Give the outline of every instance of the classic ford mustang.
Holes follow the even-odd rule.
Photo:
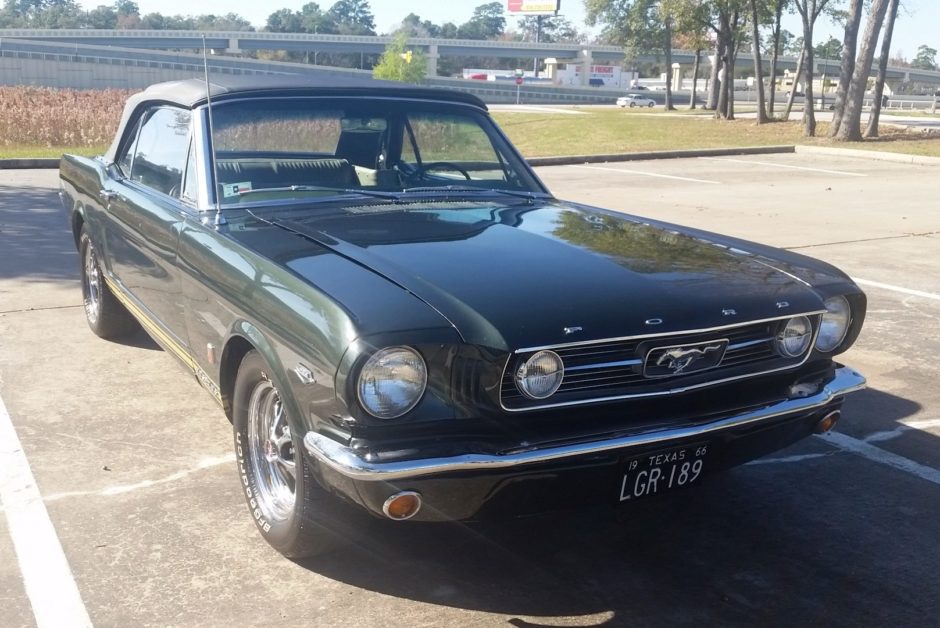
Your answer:
[[[232,420],[238,475],[252,516],[265,540],[287,556],[313,555],[364,512],[391,520],[466,520],[528,514],[602,503],[619,506],[695,484],[709,473],[741,463],[833,427],[846,394],[864,387],[864,377],[833,360],[857,339],[865,314],[866,297],[846,275],[821,261],[754,243],[555,199],[493,122],[479,98],[456,92],[362,80],[305,83],[298,79],[238,79],[160,83],[129,99],[113,146],[101,158],[63,157],[60,189],[79,248],[85,315],[93,333],[111,339],[143,329],[186,367]]]

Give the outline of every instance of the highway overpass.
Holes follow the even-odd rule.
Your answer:
[[[38,41],[157,50],[194,50],[202,47],[203,34],[209,47],[232,54],[244,51],[267,50],[316,53],[379,54],[393,38],[386,36],[358,36],[346,35],[256,32],[213,32],[150,30],[32,29],[0,29],[0,42],[7,38],[26,39]],[[553,58],[590,63],[622,64],[626,58],[621,47],[570,43],[552,43],[424,38],[411,38],[410,44],[425,51],[431,65],[429,74],[435,75],[437,59],[447,56],[479,56],[505,58]],[[940,73],[892,66],[887,74],[891,82],[907,81],[940,84]],[[839,60],[816,59],[816,73],[838,73]],[[674,50],[672,54],[675,64],[692,65],[695,51]],[[785,57],[779,60],[779,69],[796,69],[796,57]],[[737,61],[738,68],[752,67],[751,57],[742,52]],[[663,57],[655,55],[641,55],[636,58],[638,62],[661,61]]]

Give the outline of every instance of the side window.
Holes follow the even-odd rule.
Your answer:
[[[131,179],[165,194],[176,197],[180,196],[183,175],[190,146],[189,139],[190,111],[166,107],[161,107],[154,110],[145,117],[138,136],[130,175]]]
[[[121,171],[124,176],[129,176],[131,169],[134,151],[135,151],[140,124],[139,118],[138,121],[134,124],[132,133],[132,139],[118,159],[117,163]]]

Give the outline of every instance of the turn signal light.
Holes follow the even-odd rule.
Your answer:
[[[822,418],[817,424],[815,428],[815,433],[821,434],[830,431],[835,426],[841,415],[840,411],[836,410],[829,413]]]
[[[421,497],[419,493],[412,491],[403,491],[390,496],[383,505],[383,511],[386,516],[394,520],[407,520],[417,514],[421,507],[422,503]]]

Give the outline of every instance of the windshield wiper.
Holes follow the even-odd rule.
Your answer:
[[[465,192],[486,193],[506,195],[522,198],[532,201],[547,197],[543,194],[532,192],[494,188],[481,188],[469,186],[446,185],[448,186],[427,186],[406,188],[402,190],[403,193],[424,192],[436,192],[440,191],[451,192]]]
[[[394,201],[400,200],[398,193],[358,189],[347,189],[305,185],[292,185],[292,186],[257,188],[241,191],[237,195],[242,196],[257,192],[284,192],[303,191],[326,192],[337,194],[352,194],[384,199]]]

